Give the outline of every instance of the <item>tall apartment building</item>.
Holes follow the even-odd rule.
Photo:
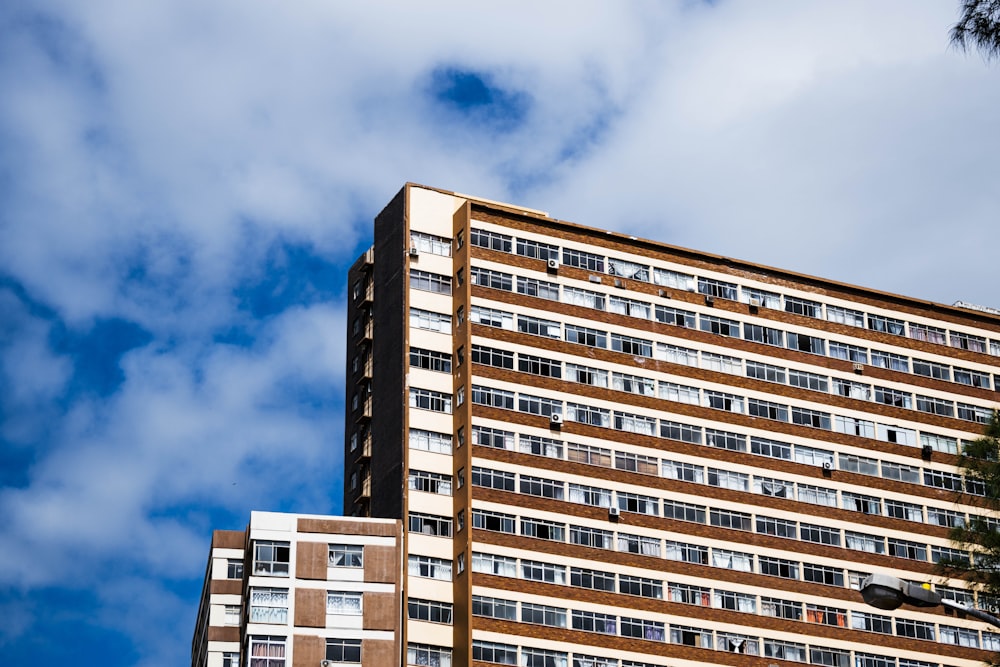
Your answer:
[[[218,530],[214,532],[192,645],[192,667],[319,667],[346,663],[363,667],[386,667],[400,664],[401,608],[401,549],[402,525],[398,520],[349,518],[254,511],[244,531]]]
[[[1000,645],[1000,633],[978,621],[945,614],[941,608],[882,611],[864,605],[856,588],[865,574],[877,572],[932,584],[948,598],[973,601],[964,584],[935,575],[935,561],[963,555],[948,540],[948,530],[980,510],[954,463],[962,441],[976,438],[996,407],[1000,376],[1000,317],[986,309],[942,305],[568,223],[536,211],[408,184],[375,219],[375,245],[350,269],[350,289],[344,506],[346,514],[404,519],[404,664],[443,666],[505,664],[538,667],[756,666],[806,664],[840,667],[974,667]]]

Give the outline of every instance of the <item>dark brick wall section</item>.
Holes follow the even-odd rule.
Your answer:
[[[295,635],[293,639],[293,667],[318,667],[320,663],[326,656],[326,642],[322,637],[312,636]]]
[[[364,582],[396,583],[400,572],[400,550],[394,546],[367,545],[365,549],[364,558]]]
[[[294,592],[295,609],[294,622],[295,626],[321,628],[326,626],[326,594],[325,590],[296,588]]]

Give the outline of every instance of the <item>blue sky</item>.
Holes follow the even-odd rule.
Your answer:
[[[994,240],[1000,204],[997,172],[1000,69],[947,48],[958,2],[927,0],[645,2],[501,3],[250,3],[234,0],[10,0],[0,4],[0,613],[0,650],[5,665],[164,666],[185,664],[212,527],[242,528],[251,509],[328,513],[339,511],[345,270],[370,241],[371,219],[407,180],[546,210],[555,217],[940,302],[967,301],[1000,307]]]

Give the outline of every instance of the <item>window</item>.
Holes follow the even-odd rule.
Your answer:
[[[659,516],[659,502],[657,498],[644,495],[619,491],[617,494],[618,507],[620,511],[643,514],[654,516]]]
[[[568,420],[589,425],[609,428],[611,424],[611,419],[610,410],[606,409],[571,403],[567,403],[566,408],[566,416]]]
[[[784,346],[784,332],[778,329],[752,324],[744,323],[744,339],[765,344],[782,347]]]
[[[555,301],[559,301],[559,285],[552,282],[519,276],[518,275],[516,283],[518,293],[526,295]]]
[[[518,410],[525,413],[549,417],[554,414],[561,414],[563,410],[562,401],[545,397],[538,397],[521,393],[518,397]]]
[[[619,593],[657,599],[663,599],[663,581],[637,576],[623,574],[619,576]]]
[[[439,372],[450,373],[452,365],[452,355],[448,353],[417,348],[411,348],[410,353],[410,366]]]
[[[696,351],[691,349],[662,343],[657,343],[656,358],[662,360],[673,363],[694,367],[698,367],[698,355]]]
[[[842,492],[842,507],[846,510],[861,512],[860,513],[877,515],[881,514],[881,500],[877,497],[854,493],[853,492]]]
[[[702,429],[698,426],[694,426],[666,420],[660,420],[660,437],[697,444],[701,444],[702,440]]]
[[[933,362],[913,359],[913,373],[919,375],[947,381],[951,380],[951,372],[949,366],[940,364]]]
[[[328,554],[328,566],[333,567],[362,568],[364,561],[363,557],[364,553],[364,549],[362,545],[345,544],[330,544]]]
[[[239,652],[223,652],[222,654],[223,658],[222,667],[241,667],[239,656]]]
[[[819,375],[812,373],[790,369],[788,376],[788,381],[789,385],[798,387],[814,391],[825,392],[829,391],[829,377]]]
[[[501,449],[514,450],[514,433],[509,431],[488,427],[474,425],[472,428],[472,440],[473,444]]]
[[[514,410],[514,392],[477,385],[472,385],[472,389],[471,396],[473,404],[509,410]]]
[[[944,561],[955,561],[959,563],[968,564],[969,557],[967,552],[959,549],[935,546],[931,545],[931,562],[936,563]]]
[[[734,551],[722,549],[714,548],[713,547],[711,565],[715,567],[719,567],[736,571],[749,572],[753,572],[753,555],[748,553]]]
[[[619,667],[619,660],[616,658],[608,658],[584,655],[574,653],[572,667]]]
[[[760,601],[761,611],[761,615],[794,620],[802,620],[802,603],[770,597],[762,596]]]
[[[868,352],[867,348],[840,342],[830,341],[829,346],[829,356],[835,358],[846,360],[856,363],[868,363]]]
[[[875,459],[851,454],[840,453],[838,457],[839,459],[839,468],[842,470],[866,475],[879,476],[879,461]]]
[[[945,453],[954,454],[958,454],[957,440],[951,437],[935,435],[928,433],[921,432],[920,437],[921,446],[929,446],[933,451],[937,451]]]
[[[909,358],[902,355],[876,350],[872,350],[871,363],[875,366],[903,372],[909,372]]]
[[[759,399],[753,398],[749,398],[747,404],[747,413],[752,416],[787,422],[788,420],[788,406]]]
[[[739,338],[740,336],[740,325],[737,321],[713,316],[709,316],[703,314],[699,316],[699,325],[701,330],[707,332],[725,336]]]
[[[662,477],[669,479],[698,483],[704,483],[704,470],[702,466],[690,463],[662,460]]]
[[[908,392],[890,388],[875,386],[874,400],[879,403],[909,409],[912,407],[912,395]]]
[[[659,557],[660,555],[660,539],[623,533],[619,533],[617,537],[617,550],[621,552],[631,553]]]
[[[650,319],[652,309],[649,303],[616,296],[610,296],[608,302],[608,312],[644,319]]]
[[[865,327],[865,316],[863,312],[847,308],[832,306],[827,306],[826,310],[827,314],[827,320],[830,321],[857,327]]]
[[[784,443],[756,436],[751,436],[750,440],[751,444],[751,453],[758,455],[787,460],[792,459],[792,447],[789,443]]]
[[[559,255],[559,250],[556,246],[549,244],[531,240],[518,238],[516,242],[516,254],[522,256],[541,260],[545,261],[549,259],[558,259]]]
[[[566,265],[601,273],[605,272],[605,257],[594,254],[578,250],[563,248],[562,253],[562,263]]]
[[[521,604],[521,622],[556,627],[565,628],[567,624],[567,618],[566,609],[552,606],[523,602]]]
[[[845,397],[861,400],[869,400],[871,393],[871,389],[870,385],[834,377],[834,393],[838,394]]]
[[[841,546],[841,532],[839,528],[832,528],[815,524],[811,524],[803,522],[800,527],[801,540],[805,541],[835,546]]]
[[[471,482],[473,486],[477,486],[515,492],[515,473],[473,466],[472,471]]]
[[[518,354],[518,371],[547,377],[562,378],[562,362],[537,356],[524,354]]]
[[[922,412],[950,417],[954,416],[954,402],[949,400],[935,397],[925,396],[916,394],[916,409]]]
[[[613,534],[611,531],[587,527],[571,525],[569,530],[570,536],[570,543],[585,546],[609,550],[613,548]],[[613,576],[612,578],[612,590],[613,588]]]
[[[519,437],[519,452],[560,459],[563,457],[563,449],[561,441],[545,437],[521,434]]]
[[[856,611],[851,611],[851,627],[852,629],[885,634],[892,634],[892,618],[884,615],[872,613]]]
[[[784,384],[786,381],[786,369],[784,368],[756,361],[746,360],[746,375],[749,377],[770,382]]]
[[[605,310],[606,302],[606,296],[598,292],[569,286],[563,286],[563,302],[572,305],[599,310]]]
[[[507,369],[513,369],[514,365],[514,353],[510,351],[493,348],[479,345],[472,345],[471,360],[473,364],[480,364]]]
[[[799,501],[814,504],[832,507],[837,507],[837,492],[833,489],[800,483],[798,486],[798,497]]]
[[[673,602],[702,606],[711,606],[711,592],[709,588],[695,585],[676,583],[668,584],[667,599]]]
[[[513,278],[512,274],[505,273],[500,271],[478,267],[472,267],[470,273],[470,279],[472,284],[505,291],[513,291]]]
[[[896,661],[894,657],[863,653],[855,651],[855,667],[896,667]]]
[[[227,559],[227,579],[242,579],[243,575],[243,561],[240,559]]]
[[[412,490],[449,496],[452,496],[452,479],[450,475],[444,475],[430,472],[415,470],[411,469],[408,480],[408,488]]]
[[[280,588],[261,588],[255,587],[250,589],[250,600],[249,621],[253,623],[280,624],[287,624],[288,600],[288,589]]]
[[[697,288],[699,293],[715,297],[732,300],[737,300],[738,288],[736,284],[713,279],[699,277]]]
[[[652,358],[652,353],[653,345],[651,341],[619,334],[611,333],[611,349],[616,351],[635,356]]]
[[[792,419],[792,423],[816,428],[831,429],[831,415],[828,413],[795,406],[792,406],[791,411]]]
[[[431,234],[410,230],[410,242],[412,248],[416,248],[419,252],[448,257],[452,255],[451,239],[438,236]]]
[[[991,387],[989,374],[983,372],[955,367],[953,368],[954,378],[954,382],[962,384],[989,389]]]
[[[561,542],[565,541],[566,524],[532,518],[522,518],[520,524],[520,531],[522,536]]]
[[[290,551],[290,546],[288,542],[282,542],[266,540],[255,540],[254,545],[253,575],[279,576],[287,577],[289,573]]]
[[[849,549],[870,553],[885,554],[885,539],[879,536],[848,530],[844,534],[845,542],[845,546]]]
[[[516,558],[483,553],[473,552],[472,563],[472,571],[474,572],[502,576],[513,577],[517,577],[517,562]]]
[[[990,408],[958,402],[957,407],[957,418],[983,424],[989,423],[993,415],[994,410]]]
[[[756,516],[756,533],[763,534],[793,539],[797,539],[797,526],[795,521],[763,516]]]
[[[521,660],[520,667],[567,667],[568,653],[564,652],[525,647],[521,647]]]
[[[798,574],[799,564],[793,561],[789,560],[760,555],[758,559],[761,574],[771,576],[793,579],[798,579]]]
[[[716,608],[726,609],[748,613],[756,613],[756,595],[722,590],[717,589],[713,591],[712,602],[712,606]]]
[[[620,636],[664,642],[666,636],[664,623],[645,619],[622,617]]]
[[[718,526],[722,528],[731,528],[734,530],[750,530],[750,515],[745,512],[739,512],[732,510],[713,509],[710,513],[710,521],[713,526]]]
[[[735,451],[746,451],[746,435],[713,429],[706,429],[705,433],[706,437],[705,441],[708,446]]]
[[[565,496],[564,482],[526,475],[522,474],[520,480],[520,492],[524,494],[555,499],[559,500],[563,500]]]
[[[782,306],[782,302],[781,295],[777,293],[755,288],[742,287],[742,301],[767,308],[780,310]]]
[[[326,613],[329,615],[345,615],[358,616],[362,615],[362,593],[332,591],[327,593],[327,602]]]
[[[654,475],[658,474],[657,458],[638,454],[633,454],[625,452],[616,452],[615,459],[615,468],[632,472],[636,472],[644,474]]]
[[[524,579],[562,585],[566,585],[566,567],[562,566],[522,559],[521,564],[521,575]]]
[[[813,301],[795,297],[785,296],[785,311],[788,312],[803,315],[809,317],[818,318],[822,317],[822,307],[820,303]]]
[[[224,610],[224,624],[227,626],[239,626],[241,621],[241,609],[240,605],[225,605]]]
[[[926,545],[910,541],[890,537],[888,540],[888,555],[894,557],[926,562],[927,558],[927,552]]]
[[[708,564],[708,551],[707,547],[667,540],[665,544],[665,558],[669,560],[699,564],[703,565]]]
[[[745,474],[741,473],[713,468],[708,468],[708,485],[739,491],[749,491],[749,476]]]
[[[963,488],[961,475],[954,473],[928,469],[924,469],[924,484],[932,487],[945,489],[950,491],[961,492]]]
[[[424,291],[447,295],[451,295],[452,291],[452,277],[415,269],[411,269],[409,283],[411,288]]]
[[[968,647],[978,648],[979,644],[978,631],[941,624],[939,627],[939,641],[942,643]]]
[[[704,392],[704,398],[703,402],[706,407],[738,413],[743,413],[743,397],[722,392],[706,389]]]
[[[452,410],[452,396],[441,392],[411,387],[409,390],[409,406],[412,408],[422,409],[451,414]]]
[[[840,587],[844,586],[844,577],[843,570],[836,568],[807,563],[803,563],[803,580],[811,582]]]
[[[412,512],[410,512],[408,518],[409,532],[433,536],[452,537],[453,527],[452,519],[435,515]]]
[[[653,281],[656,285],[674,288],[687,291],[695,291],[695,278],[691,275],[654,267],[653,272]]]
[[[980,336],[952,331],[950,334],[950,346],[958,348],[982,353],[986,353],[986,339]]]
[[[791,332],[787,332],[787,348],[813,354],[824,355],[826,342],[824,339],[801,333]]]
[[[506,644],[486,641],[475,639],[472,644],[472,656],[473,660],[496,664],[509,665],[517,665],[517,646]]]
[[[512,313],[479,306],[473,306],[470,311],[469,318],[471,322],[491,327],[509,330],[514,330],[514,317]]]
[[[617,430],[651,436],[656,436],[656,418],[614,411],[614,428]]]
[[[905,336],[905,322],[901,320],[885,316],[869,314],[867,318],[867,323],[870,330],[878,331],[900,336]]]
[[[806,604],[805,613],[805,620],[808,622],[841,627],[847,627],[847,611],[843,609],[813,604]]]
[[[939,344],[947,344],[945,329],[928,325],[914,323],[910,323],[909,328],[909,334],[911,338],[928,342]]]
[[[732,356],[703,352],[702,355],[702,366],[703,368],[733,375],[743,375],[743,369],[742,360]]]
[[[929,506],[927,508],[927,523],[929,524],[954,528],[961,527],[966,525],[966,515],[962,512]]]
[[[249,640],[250,648],[250,656],[249,663],[250,667],[285,667],[285,638],[280,636],[251,636]]]
[[[576,325],[567,324],[565,328],[565,341],[575,343],[592,347],[607,348],[607,333],[602,331]]]
[[[615,576],[613,573],[589,569],[574,567],[570,567],[570,585],[590,589],[614,592],[615,588]]]
[[[809,651],[809,660],[811,664],[827,667],[850,667],[850,652],[846,650],[842,650],[815,646],[810,646]]]
[[[754,477],[754,492],[763,495],[774,497],[793,499],[794,495],[795,483],[756,475]]]
[[[605,370],[584,366],[578,364],[566,362],[566,379],[571,382],[575,382],[600,387],[609,387],[609,373]]]
[[[649,267],[628,261],[611,258],[608,258],[608,265],[607,272],[608,274],[645,282],[649,282]]]
[[[706,510],[705,506],[666,499],[663,502],[664,517],[679,520],[700,523],[706,523]]]
[[[508,253],[512,252],[512,238],[513,237],[495,232],[472,228],[470,230],[469,241],[471,245]]]
[[[903,637],[908,637],[933,641],[935,640],[934,624],[932,623],[907,619],[896,619],[896,634]],[[885,631],[887,634],[891,632],[891,619],[884,617],[889,624],[889,630]]]
[[[705,630],[693,627],[671,624],[670,629],[670,639],[671,643],[680,644],[697,647],[712,648],[712,634],[710,630]]]
[[[915,522],[923,522],[923,508],[921,505],[887,498],[885,501],[885,512],[887,516]]]
[[[472,595],[472,614],[475,616],[481,616],[513,621],[517,619],[517,604],[515,601],[477,595]]]
[[[451,667],[452,663],[452,650],[449,648],[413,643],[409,643],[407,647],[407,664],[431,667]]]
[[[688,328],[692,329],[696,327],[696,317],[694,312],[676,308],[656,305],[655,310],[655,319],[662,323]]]
[[[408,558],[408,574],[412,576],[442,580],[448,581],[452,581],[452,562],[449,560],[427,556],[410,554]]]

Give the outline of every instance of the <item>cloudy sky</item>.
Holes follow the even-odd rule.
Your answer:
[[[0,619],[0,650],[5,665],[169,666],[186,664],[211,528],[242,528],[250,509],[339,512],[345,269],[370,242],[371,219],[407,180],[546,210],[555,217],[941,302],[964,300],[999,307],[997,258],[1000,68],[949,49],[947,35],[958,5],[950,0],[535,2],[474,3],[199,0],[7,0],[0,4]]]

